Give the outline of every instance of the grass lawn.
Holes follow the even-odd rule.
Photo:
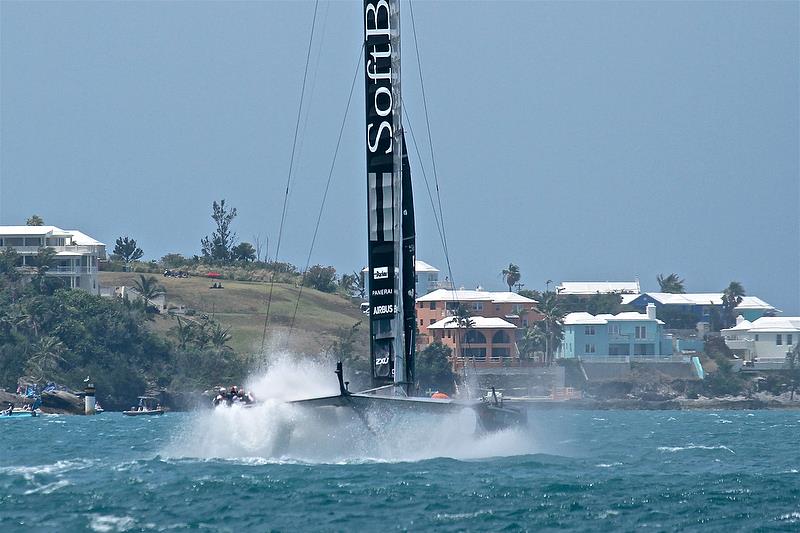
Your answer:
[[[167,305],[183,305],[198,312],[195,318],[204,313],[224,326],[231,328],[232,339],[230,345],[238,353],[254,353],[260,350],[270,287],[268,283],[221,280],[225,289],[209,289],[214,280],[196,277],[186,279],[155,276],[166,291]],[[330,345],[337,331],[351,327],[358,321],[362,321],[359,338],[359,349],[365,353],[368,345],[368,322],[356,304],[338,295],[324,293],[305,287],[300,298],[294,327],[287,346],[294,352],[315,354],[320,353]],[[269,326],[267,332],[267,346],[286,348],[286,337],[298,300],[299,287],[283,284],[275,284],[272,292]],[[138,273],[100,272],[100,283],[102,287],[133,286],[133,280],[138,278]],[[177,323],[173,316],[157,316],[152,327],[159,332],[166,333]]]

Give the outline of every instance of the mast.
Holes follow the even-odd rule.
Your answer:
[[[366,155],[368,186],[368,230],[370,329],[370,352],[373,386],[394,384],[396,391],[408,392],[410,388],[413,352],[413,340],[409,351],[405,324],[407,317],[404,279],[406,275],[403,246],[404,208],[403,188],[403,141],[401,116],[399,0],[364,0],[363,9],[365,36]]]

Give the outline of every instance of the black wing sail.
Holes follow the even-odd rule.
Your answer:
[[[401,203],[402,188],[401,163],[402,146],[399,83],[399,7],[395,1],[364,0],[365,54],[366,154],[368,190],[368,228],[370,351],[373,386],[380,386],[405,381],[403,334],[402,259],[401,242],[402,238]],[[400,375],[395,377],[397,367]]]
[[[414,381],[416,325],[415,289],[416,283],[415,260],[415,221],[411,173],[405,141],[403,137],[402,150],[402,268],[404,343],[406,369],[406,374],[405,378],[407,390],[410,394]]]

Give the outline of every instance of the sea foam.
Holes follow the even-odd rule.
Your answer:
[[[245,387],[259,399],[259,404],[252,408],[224,407],[194,413],[163,452],[165,457],[239,460],[251,465],[254,458],[257,462],[342,463],[415,461],[438,457],[466,459],[535,453],[534,439],[527,431],[516,429],[481,435],[477,434],[475,413],[468,409],[450,416],[441,416],[411,413],[389,415],[382,412],[368,412],[363,417],[346,408],[311,408],[285,403],[291,400],[338,394],[338,385],[330,362],[318,362],[302,359],[286,354],[277,354],[269,363],[265,371],[251,377]]]

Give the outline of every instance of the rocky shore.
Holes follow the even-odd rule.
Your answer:
[[[49,391],[42,394],[42,404],[40,407],[41,412],[47,414],[84,414],[84,399],[76,394],[65,391]],[[18,407],[33,403],[33,399],[4,391],[0,390],[0,405],[4,406],[11,402]]]

